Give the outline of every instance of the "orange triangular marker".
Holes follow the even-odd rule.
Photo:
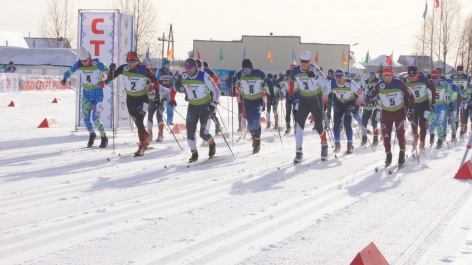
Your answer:
[[[58,127],[59,124],[58,123],[56,119],[52,117],[47,117],[42,121],[38,127],[39,128],[45,128]]]
[[[175,124],[171,131],[172,133],[177,134],[184,133],[188,130],[187,129],[185,124]]]
[[[16,100],[12,100],[9,104],[8,107],[14,107],[19,106],[19,105]]]
[[[53,103],[62,103],[62,100],[59,98],[54,98],[52,102]]]
[[[472,161],[470,160],[469,160],[465,163],[464,163],[454,177],[454,178],[459,179],[472,179]]]
[[[390,265],[373,242],[372,242],[364,248],[364,249],[359,252],[350,264],[351,265]]]

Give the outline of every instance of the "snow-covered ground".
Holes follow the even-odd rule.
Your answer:
[[[190,153],[184,134],[175,135],[185,150],[180,149],[167,129],[163,143],[152,142],[153,150],[138,158],[131,156],[137,148],[137,131],[121,130],[114,140],[110,131],[108,149],[84,148],[89,137],[86,131],[74,131],[75,91],[60,92],[28,92],[0,94],[1,121],[0,142],[0,264],[285,264],[349,264],[359,251],[373,241],[390,264],[472,264],[472,182],[453,179],[465,151],[466,139],[439,150],[429,147],[419,162],[410,155],[406,167],[389,175],[385,171],[376,173],[374,167],[382,165],[385,157],[382,144],[374,150],[358,146],[360,141],[356,133],[354,154],[335,158],[330,147],[329,161],[321,162],[319,137],[308,124],[304,134],[304,160],[302,164],[292,166],[295,150],[294,135],[282,136],[283,146],[275,129],[263,129],[261,152],[251,156],[251,141],[238,140],[239,135],[227,138],[235,159],[221,136],[216,136],[218,159],[203,165],[186,167]],[[55,128],[36,128],[45,117],[55,117],[61,126]],[[223,96],[219,110],[227,127],[231,124],[226,107],[229,101]],[[178,113],[185,115],[186,109],[182,94],[178,96]],[[208,147],[199,147],[201,162],[207,157]],[[14,98],[20,107],[6,107]],[[50,103],[56,97],[63,99],[61,104]],[[176,114],[174,122],[183,123],[183,118]],[[398,157],[398,144],[394,151],[394,162]]]

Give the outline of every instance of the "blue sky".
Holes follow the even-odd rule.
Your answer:
[[[372,58],[382,54],[390,54],[393,49],[395,59],[399,54],[409,54],[413,52],[414,35],[422,30],[425,1],[421,0],[302,0],[289,2],[274,0],[242,0],[234,1],[208,0],[191,1],[187,0],[175,0],[171,1],[154,1],[158,12],[158,23],[157,27],[160,37],[172,22],[175,35],[175,57],[186,58],[188,51],[192,49],[192,43],[194,39],[207,40],[211,39],[228,41],[240,39],[242,35],[269,35],[272,31],[274,35],[288,35],[301,36],[302,42],[357,44],[352,49],[360,61],[369,49]],[[11,10],[0,15],[0,30],[21,32],[24,36],[38,36],[37,23],[40,17],[40,12],[46,8],[47,0],[15,0],[2,3],[3,10]],[[81,0],[74,3],[75,9],[111,9],[113,0]],[[463,3],[463,12],[470,14],[472,10],[472,0],[456,0]],[[428,0],[430,16],[434,0]]]

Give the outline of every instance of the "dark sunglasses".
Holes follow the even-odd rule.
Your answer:
[[[252,68],[243,68],[243,69],[244,72],[248,72],[252,70]]]
[[[300,60],[301,63],[309,63],[311,61],[307,60]]]
[[[80,62],[84,63],[88,61],[90,59],[85,59],[87,60],[80,60]]]
[[[337,79],[341,79],[345,76],[340,75],[336,75],[335,78]]]
[[[194,66],[185,66],[186,71],[187,70],[191,70],[195,68]]]
[[[133,60],[126,60],[127,63],[132,63],[138,61],[135,59],[131,59]]]

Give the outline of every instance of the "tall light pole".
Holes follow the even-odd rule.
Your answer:
[[[350,68],[350,48],[351,46],[355,46],[359,44],[357,43],[350,45],[349,47],[347,60],[348,64],[348,72]]]

